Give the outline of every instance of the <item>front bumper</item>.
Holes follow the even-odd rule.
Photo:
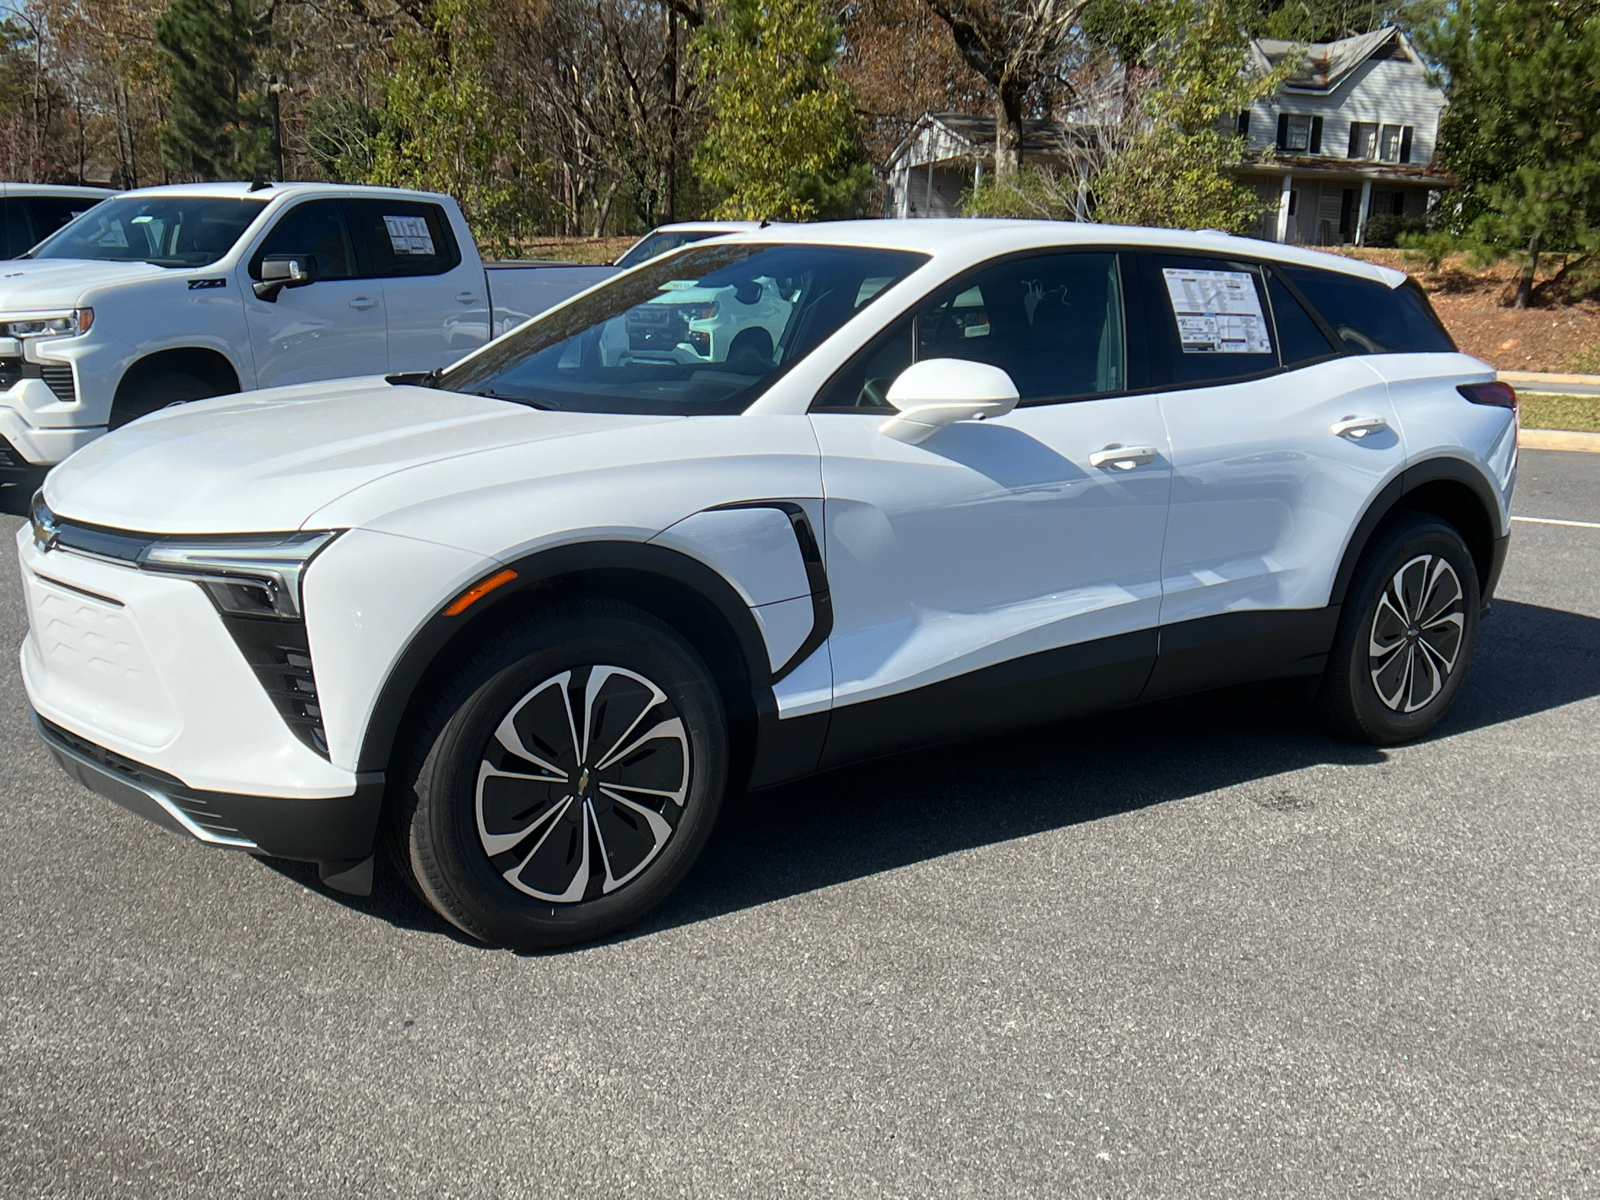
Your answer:
[[[36,730],[62,768],[87,789],[171,831],[214,845],[277,857],[320,863],[324,880],[353,891],[370,891],[370,867],[352,872],[372,855],[384,787],[382,774],[358,777],[355,793],[349,796],[318,799],[286,799],[192,789],[175,777],[117,754],[30,711]]]

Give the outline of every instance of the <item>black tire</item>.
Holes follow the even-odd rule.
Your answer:
[[[1473,558],[1456,528],[1435,517],[1407,512],[1388,522],[1364,553],[1348,589],[1339,626],[1317,697],[1320,710],[1335,728],[1351,738],[1376,745],[1392,745],[1415,739],[1433,728],[1449,708],[1464,680],[1475,648],[1481,609],[1479,583]]]
[[[702,660],[680,636],[647,613],[616,601],[586,599],[549,604],[478,646],[443,689],[411,741],[413,760],[402,767],[388,820],[391,857],[424,899],[452,924],[481,941],[536,952],[598,938],[634,922],[667,895],[690,869],[715,825],[727,779],[728,735],[720,697]]]
[[[117,397],[110,415],[109,428],[113,430],[151,413],[174,404],[210,398],[224,393],[215,385],[187,372],[171,370],[158,373]]]

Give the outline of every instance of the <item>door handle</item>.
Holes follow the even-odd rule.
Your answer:
[[[455,298],[458,303],[464,304],[469,304],[473,303],[478,299],[473,292],[464,291],[457,294]]]
[[[376,306],[379,301],[365,296],[359,296],[349,300],[349,306],[356,309],[369,309]]]
[[[1388,428],[1386,419],[1376,416],[1358,416],[1350,415],[1330,425],[1330,430],[1334,435],[1342,436],[1357,442],[1368,435]]]
[[[1088,460],[1091,466],[1098,468],[1108,467],[1124,471],[1153,462],[1157,456],[1157,448],[1150,446],[1125,446],[1118,444],[1113,444],[1101,450],[1091,453]]]

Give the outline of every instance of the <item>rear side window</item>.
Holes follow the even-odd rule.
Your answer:
[[[0,201],[0,213],[3,217],[4,246],[0,248],[4,252],[0,257],[14,258],[25,252],[39,240],[33,233],[33,226],[26,199],[12,198]]]
[[[99,202],[92,196],[73,198],[39,196],[28,198],[27,203],[32,215],[36,241],[42,240],[66,225],[70,221]]]
[[[1310,314],[1275,272],[1270,272],[1268,287],[1283,367],[1290,369],[1329,357],[1339,352],[1329,341]]]
[[[1141,269],[1152,342],[1151,382],[1159,386],[1196,386],[1249,377],[1278,369],[1279,360],[1260,270],[1254,264],[1179,255],[1141,255]]]
[[[365,236],[374,259],[375,274],[382,277],[428,276],[447,273],[460,263],[461,258],[443,210],[437,205],[419,202],[382,200],[363,200],[349,206],[352,212],[362,214]]]
[[[1286,264],[1281,267],[1285,276],[1295,284],[1332,327],[1350,351],[1359,354],[1451,352],[1457,348],[1434,313],[1425,295],[1413,279],[1394,289],[1376,281],[1342,273]]]

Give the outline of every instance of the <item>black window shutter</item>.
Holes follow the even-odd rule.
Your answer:
[[[1250,114],[1249,109],[1239,112],[1236,123],[1236,133],[1240,136],[1248,138],[1250,127]]]
[[[1323,129],[1323,117],[1313,115],[1311,123],[1309,150],[1311,154],[1320,154]]]
[[[1351,122],[1349,136],[1349,141],[1347,153],[1347,157],[1354,159],[1358,156],[1359,143],[1361,134],[1361,122]]]
[[[1404,163],[1409,163],[1411,158],[1413,127],[1405,125],[1402,130],[1399,154],[1399,162]]]
[[[1339,231],[1342,239],[1351,235],[1356,193],[1354,188],[1344,188],[1342,192]]]
[[[1288,114],[1280,114],[1278,119],[1277,144],[1279,150],[1286,150],[1287,146],[1289,119]]]

